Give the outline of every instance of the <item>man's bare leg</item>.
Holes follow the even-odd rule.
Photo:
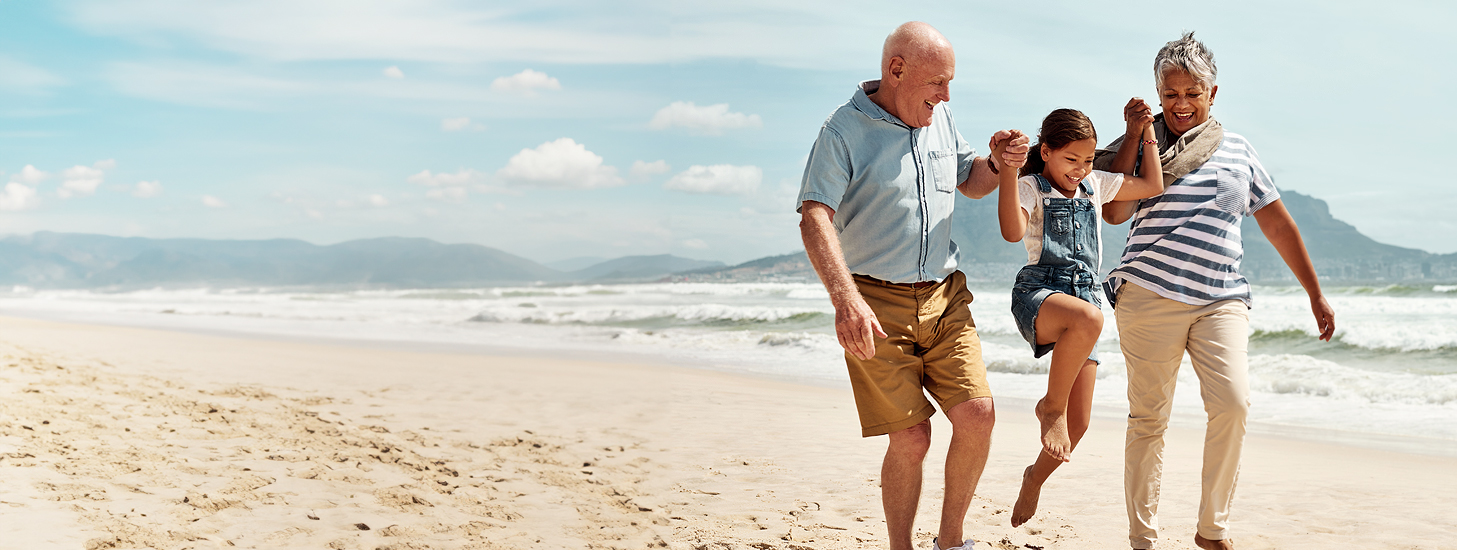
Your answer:
[[[990,445],[990,438],[995,419],[995,412],[992,399],[988,397],[972,399],[952,407],[946,414],[953,427],[953,433],[946,458],[944,499],[937,541],[942,548],[955,548],[963,543],[963,523],[980,477],[986,464]]]
[[[881,478],[882,501],[888,529],[891,550],[912,550],[911,535],[922,484],[922,463],[930,445],[931,426],[930,421],[926,420],[909,428],[889,434],[889,443],[883,463]]]
[[[1218,541],[1206,539],[1200,535],[1196,534],[1195,543],[1199,548],[1207,550],[1233,550],[1234,546],[1229,539],[1219,540]]]
[[[1036,512],[1042,486],[1051,475],[1063,462],[1051,456],[1045,450],[1040,452],[1034,463],[1024,470],[1021,490],[1012,512],[1011,525],[1016,528],[1028,521]],[[1096,377],[1097,362],[1087,360],[1079,373],[1070,393],[1067,417],[1072,447],[1075,449],[1089,426],[1093,393]]]

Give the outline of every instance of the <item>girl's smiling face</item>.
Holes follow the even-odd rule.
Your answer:
[[[1041,174],[1066,196],[1072,197],[1081,181],[1091,172],[1096,146],[1096,138],[1088,138],[1071,142],[1065,146],[1054,150],[1045,144],[1041,145],[1040,152],[1046,166]]]

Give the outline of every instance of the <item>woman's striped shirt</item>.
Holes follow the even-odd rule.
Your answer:
[[[1221,146],[1207,162],[1170,185],[1162,195],[1140,201],[1119,266],[1111,272],[1104,286],[1111,304],[1115,301],[1118,288],[1125,283],[1136,284],[1166,298],[1193,305],[1204,305],[1224,300],[1237,299],[1251,305],[1250,284],[1239,272],[1243,251],[1240,225],[1243,218],[1279,199],[1279,194],[1253,148],[1242,136],[1226,131]]]

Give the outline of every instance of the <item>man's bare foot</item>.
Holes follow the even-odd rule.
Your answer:
[[[1033,481],[1033,469],[1035,465],[1025,468],[1020,492],[1012,512],[1011,525],[1016,528],[1027,522],[1035,514],[1040,496],[1041,485],[1037,484]]]
[[[1229,539],[1217,540],[1213,540],[1207,539],[1196,533],[1195,543],[1199,548],[1207,550],[1233,550],[1234,546]]]
[[[1038,402],[1034,411],[1041,424],[1041,441],[1045,452],[1050,456],[1059,461],[1066,462],[1070,461],[1071,443],[1068,432],[1065,411],[1053,411],[1045,406],[1046,397]]]

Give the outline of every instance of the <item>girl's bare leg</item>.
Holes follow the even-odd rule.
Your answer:
[[[1093,392],[1096,376],[1097,363],[1086,359],[1071,389],[1068,402],[1067,417],[1071,446],[1075,448],[1088,428],[1090,421]],[[1042,451],[1033,464],[1025,469],[1020,493],[1013,509],[1011,523],[1015,527],[1020,526],[1029,520],[1036,512],[1042,486],[1050,476],[1063,462]]]
[[[1069,395],[1083,365],[1093,350],[1102,331],[1103,317],[1101,310],[1087,301],[1062,293],[1055,293],[1044,300],[1036,320],[1036,330],[1039,344],[1057,343],[1052,353],[1047,394],[1036,406],[1035,412],[1041,424],[1041,439],[1045,453],[1053,458],[1065,462],[1069,459],[1072,448],[1072,441],[1068,432],[1067,417]]]

